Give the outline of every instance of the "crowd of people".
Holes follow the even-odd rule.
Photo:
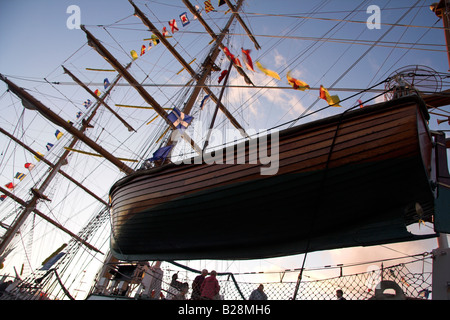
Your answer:
[[[209,275],[207,270],[203,269],[200,275],[195,278],[192,284],[192,291],[190,299],[193,300],[221,300],[219,283],[217,279],[217,272],[213,269]],[[178,274],[176,273],[172,275],[172,280],[168,289],[166,298],[170,300],[187,300],[186,296],[189,290],[189,286],[187,282],[181,283],[183,282],[178,281]],[[261,283],[258,288],[251,293],[249,300],[267,300],[267,295],[263,292],[264,287]]]
[[[157,279],[159,289],[158,290],[159,294],[155,294],[152,291],[151,298],[156,299],[160,298],[170,300],[219,300],[223,299],[220,294],[220,286],[217,278],[217,272],[213,270],[208,274],[208,270],[203,269],[200,275],[195,278],[192,283],[192,289],[190,299],[188,295],[189,289],[189,284],[186,282],[182,282],[178,280],[178,273],[174,273],[168,290],[167,289],[166,296],[161,292],[162,270],[160,269],[159,264],[151,270],[158,275],[158,280],[155,276],[151,282],[155,282]],[[268,296],[264,291],[264,285],[260,284],[255,290],[253,290],[247,300],[268,300]],[[346,300],[343,296],[343,291],[340,289],[336,291],[336,296],[337,300]],[[147,286],[154,287],[154,283],[153,285],[149,283]],[[155,272],[159,270],[159,274]]]

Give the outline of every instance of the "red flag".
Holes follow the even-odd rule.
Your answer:
[[[7,188],[12,190],[13,189],[15,188],[15,184],[14,184],[11,182],[5,185],[6,188],[7,186]]]
[[[218,83],[219,83],[221,82],[228,72],[227,70],[223,70],[221,73],[220,78],[219,76]]]
[[[247,68],[248,69],[254,72],[253,63],[251,58],[250,55],[251,50],[245,50],[242,48],[241,48],[243,55],[243,59],[245,64]]]
[[[142,45],[141,50],[141,55],[140,53],[141,57],[144,53],[145,55],[146,50],[146,46],[144,45]]]
[[[173,34],[177,31],[179,31],[178,27],[177,26],[176,21],[177,20],[173,19],[169,21],[169,25],[171,29],[172,34]]]
[[[211,0],[208,0],[204,2],[205,8],[205,10],[207,13],[211,11],[214,11],[215,9],[212,5],[210,1]]]
[[[363,102],[359,99],[358,98],[359,105],[360,103],[360,108],[361,108],[365,107],[363,106]]]
[[[289,84],[296,90],[304,91],[308,89],[309,91],[310,87],[310,86],[304,82],[298,79],[291,77],[290,72],[290,70],[287,74],[287,79]]]
[[[34,165],[30,163],[27,163],[23,166],[29,170],[33,169],[34,167]]]
[[[162,35],[165,37],[167,37],[168,36],[168,32],[166,28],[167,27],[163,27]]]
[[[237,58],[232,54],[231,53],[227,47],[224,47],[223,50],[224,52],[230,59],[235,65],[242,68],[242,66],[239,59]]]

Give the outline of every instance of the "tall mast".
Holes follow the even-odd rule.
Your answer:
[[[101,104],[102,104],[118,119],[127,127],[128,131],[137,131],[129,124],[107,104],[104,100],[104,98],[100,97],[96,94],[89,88],[80,80],[73,74],[67,69],[63,66],[63,68],[64,72],[70,76],[74,81],[82,87],[93,97]]]
[[[0,79],[8,85],[8,89],[17,95],[22,101],[23,105],[38,111],[48,119],[59,126],[65,128],[68,132],[72,133],[74,137],[69,147],[73,147],[79,139],[101,154],[120,169],[130,174],[134,171],[124,164],[98,145],[93,141],[83,134],[100,104],[98,102],[91,115],[83,125],[80,130],[76,129],[70,124],[64,120],[23,89],[18,86],[0,74]],[[69,152],[67,149],[59,159],[38,189],[32,189],[33,193],[33,197],[26,204],[21,214],[15,220],[6,233],[0,247],[0,255],[2,255],[12,240],[14,236],[29,216],[32,211],[36,212],[36,207],[39,200],[44,197],[44,193],[50,183],[60,170],[65,163]],[[112,88],[118,81],[120,77],[117,77],[109,89],[104,95],[105,98]],[[59,228],[73,236],[73,234],[65,228]],[[96,196],[95,197],[103,203],[105,202]],[[16,196],[14,200],[20,203]],[[52,223],[56,226],[61,227],[56,223]],[[89,194],[94,195],[91,191]],[[38,156],[42,159],[44,157]]]
[[[2,133],[15,142],[20,145],[35,156],[39,158],[45,163],[53,169],[55,169],[56,165],[55,165],[43,157],[41,155],[18,139],[6,131],[2,128],[0,128],[0,133]],[[57,171],[63,176],[86,192],[100,202],[105,205],[109,205],[103,199],[98,196],[88,189],[83,185],[70,176],[61,169]],[[64,155],[63,156],[65,159]]]
[[[0,79],[6,83],[9,89],[14,93],[22,100],[23,104],[29,108],[36,110],[53,123],[63,128],[100,154],[121,170],[128,174],[130,174],[135,171],[125,164],[85,135],[82,131],[77,129],[39,101],[23,89],[19,87],[0,74]]]
[[[249,37],[254,44],[254,45],[257,50],[261,49],[260,45],[259,44],[255,38],[252,33],[247,26],[240,16],[241,15],[237,15],[236,18],[242,27],[246,32]],[[237,12],[239,10],[238,8],[233,6],[233,5],[229,0],[225,0],[226,3],[233,12]]]
[[[31,211],[33,211],[40,217],[53,225],[66,233],[76,240],[80,242],[88,248],[97,252],[102,253],[101,251],[92,245],[63,226],[57,222],[50,218],[39,210],[35,208]],[[0,191],[24,207],[27,207],[27,203],[13,194],[1,187],[0,186]],[[3,245],[3,241],[1,245],[0,257],[2,255],[4,250]],[[5,248],[10,243],[5,243]],[[11,233],[13,234],[17,233],[12,230]],[[7,239],[9,230],[5,237]]]
[[[162,117],[171,128],[175,130],[177,129],[170,119],[168,117],[168,113],[164,109],[138,82],[119,62],[85,27],[84,25],[81,25],[81,29],[85,32],[88,40],[88,44],[96,50],[104,59],[110,63],[117,72],[122,75],[125,80],[129,82],[129,84],[135,88],[141,96],[149,105],[153,107],[156,112]],[[196,144],[194,140],[189,137],[186,132],[182,132],[182,137],[189,142],[194,149],[201,155],[201,148]]]
[[[204,85],[206,79],[209,75],[216,59],[219,53],[219,48],[224,46],[221,43],[223,39],[228,32],[229,27],[237,14],[233,13],[226,26],[222,31],[219,37],[216,37],[212,30],[211,31],[214,35],[214,39],[216,40],[215,47],[211,50],[211,54],[206,59],[203,65],[205,68],[202,73],[203,74],[198,75],[188,62],[184,60],[176,50],[159,31],[150,21],[140,9],[134,4],[132,0],[128,0],[135,9],[135,15],[140,18],[147,27],[168,49],[180,63],[190,74],[193,78],[197,80],[197,83],[191,96],[187,103],[186,103],[183,111],[189,114],[202,88],[210,96],[211,100],[218,104],[219,108],[236,128],[243,133],[244,137],[248,137],[243,128],[239,123],[227,109],[219,100],[211,90],[210,88]],[[237,9],[242,5],[243,0],[240,0]]]

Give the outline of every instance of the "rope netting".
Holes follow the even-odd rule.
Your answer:
[[[407,298],[418,299],[428,298],[432,290],[432,272],[423,270],[423,265],[432,261],[425,261],[431,257],[386,267],[372,265],[369,271],[345,275],[341,272],[339,276],[315,280],[308,279],[308,274],[314,271],[305,270],[303,274],[303,280],[298,285],[296,281],[282,281],[283,273],[279,273],[281,281],[263,281],[264,273],[227,274],[218,272],[217,277],[220,287],[219,297],[224,300],[248,300],[250,295],[262,283],[264,287],[264,292],[269,300],[293,300],[294,295],[296,300],[336,300],[336,290],[342,290],[346,300],[365,300],[374,298],[377,286],[382,281],[393,281],[400,287]],[[185,298],[189,299],[192,291],[191,284],[197,274],[190,272],[185,274],[180,272],[179,281],[188,283],[190,289]],[[175,271],[164,271],[164,279],[162,287],[163,293],[169,291],[171,278]],[[386,294],[395,294],[393,290],[386,290]],[[244,275],[248,281],[240,281]],[[256,279],[262,281],[252,281],[252,277]],[[300,273],[299,269],[296,274]]]

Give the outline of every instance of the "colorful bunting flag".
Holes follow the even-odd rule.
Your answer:
[[[30,163],[25,163],[24,167],[30,171],[34,168],[34,165]]]
[[[176,108],[174,108],[172,112],[168,115],[168,119],[172,122],[177,129],[183,129],[187,128],[192,121],[193,117],[186,114],[185,114]]]
[[[17,172],[15,176],[15,178],[21,181],[25,178],[26,175],[23,173]]]
[[[158,160],[162,160],[164,162],[167,157],[169,154],[173,147],[173,145],[168,145],[170,146],[166,146],[159,149],[155,152],[153,153],[153,157],[147,160],[153,162]]]
[[[34,157],[38,162],[42,160],[37,156],[35,155]],[[36,153],[42,157],[44,157],[44,155],[42,153],[38,152]]]
[[[83,104],[83,105],[86,109],[90,107],[91,106],[91,102],[90,99],[87,99]]]
[[[151,39],[152,40],[154,45],[156,46],[160,41],[158,37],[156,35],[152,34]]]
[[[290,76],[290,70],[287,74],[287,79],[289,84],[296,90],[305,91],[306,89],[310,89],[310,86],[304,82],[300,80],[294,78]]]
[[[218,2],[218,6],[223,6],[221,5],[226,4],[225,0],[219,0]]]
[[[7,197],[6,195],[1,195],[0,197],[0,201],[4,201]]]
[[[76,118],[78,119],[82,116],[82,112],[81,111],[77,113]]]
[[[176,21],[177,20],[173,19],[169,21],[169,25],[171,29],[172,34],[173,34],[177,31],[179,31],[178,27],[177,26]]]
[[[46,147],[49,152],[50,150],[54,145],[50,143],[47,143]]]
[[[206,101],[207,101],[210,96],[211,95],[206,95],[202,100],[200,105],[200,109],[203,110],[204,105]]]
[[[135,50],[131,50],[130,53],[133,60],[135,60],[139,57],[138,56]]]
[[[106,79],[105,77],[104,82],[104,87],[105,91],[110,85],[110,83],[107,77]],[[144,47],[145,49],[145,46]]]
[[[190,22],[187,16],[187,12],[183,12],[185,13],[180,14],[180,19],[182,23],[183,27],[184,27],[190,23]]]
[[[360,108],[361,108],[365,107],[363,105],[363,103],[359,98],[358,101],[359,105],[360,103]]]
[[[280,80],[280,78],[279,74],[274,71],[264,68],[259,61],[255,63],[259,70],[266,74],[266,75],[276,79],[279,80]]]
[[[16,185],[13,183],[11,182],[7,184],[6,183],[5,187],[11,190],[15,188]]]
[[[325,100],[331,106],[337,107],[341,107],[339,104],[340,100],[338,96],[336,95],[331,96],[328,91],[329,90],[325,89],[321,84],[320,89],[320,98]]]
[[[251,60],[250,54],[251,50],[245,50],[242,48],[241,48],[243,55],[244,64],[245,64],[247,69],[253,71],[254,73],[254,69],[252,59]]]
[[[100,97],[102,93],[101,92],[99,89],[96,89],[94,93],[99,97]]]
[[[227,47],[224,47],[223,50],[224,52],[230,59],[235,65],[235,66],[243,68],[242,67],[242,66],[239,59],[232,54]]]
[[[66,254],[65,252],[59,252],[54,256],[49,259],[39,270],[46,271],[44,270],[49,270],[58,260]]]
[[[197,5],[195,5],[195,8],[199,16],[202,16],[202,12],[204,10]],[[194,15],[194,19],[197,19],[197,17],[198,16]]]
[[[164,36],[162,37],[166,37],[164,38],[168,37],[169,34],[166,28],[167,27],[163,27],[161,34]]]
[[[205,8],[205,10],[208,14],[210,11],[214,11],[215,9],[212,5],[210,1],[211,0],[208,0],[204,2]]]
[[[55,135],[58,140],[63,136],[63,133],[58,130],[56,130]]]
[[[228,72],[227,70],[223,70],[221,73],[220,77],[219,75],[218,83],[220,83],[223,79],[228,73]]]

